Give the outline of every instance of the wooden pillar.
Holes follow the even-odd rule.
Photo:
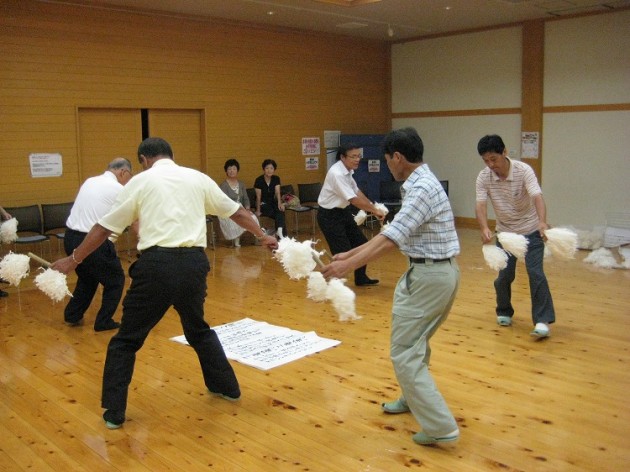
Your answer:
[[[544,82],[544,31],[545,23],[542,19],[523,22],[522,35],[522,92],[521,115],[521,132],[537,132],[539,137],[538,144],[538,159],[521,158],[522,160],[531,166],[541,183],[542,179],[541,171],[542,167],[543,94]]]

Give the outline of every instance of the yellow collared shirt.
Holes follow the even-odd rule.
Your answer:
[[[228,218],[238,210],[239,204],[231,200],[210,177],[196,170],[180,166],[167,157],[156,161],[152,167],[133,177],[125,186],[118,196],[111,211],[99,220],[99,224],[109,230],[121,234],[133,221],[139,220],[139,235],[138,250],[143,250],[153,246],[170,247],[206,247],[206,215],[210,214]]]

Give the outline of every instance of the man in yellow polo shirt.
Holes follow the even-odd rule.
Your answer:
[[[265,246],[271,249],[277,248],[277,240],[265,234],[252,218],[249,212],[228,197],[211,178],[200,172],[175,164],[170,144],[161,138],[147,138],[138,147],[138,159],[144,171],[132,178],[118,196],[110,212],[98,221],[71,255],[54,263],[53,268],[64,273],[72,271],[113,232],[119,234],[134,221],[139,221],[138,246],[142,256],[128,269],[132,282],[123,301],[123,313],[118,333],[109,342],[103,375],[102,406],[106,410],[103,416],[109,429],[120,428],[125,420],[128,390],[133,374],[136,353],[142,346],[151,329],[158,323],[171,305],[179,314],[186,339],[196,352],[199,359],[206,387],[214,395],[233,402],[240,398],[240,388],[233,370],[226,357],[217,335],[204,320],[204,304],[207,286],[206,279],[210,266],[204,250],[206,246],[206,214],[212,214],[231,219],[251,232]]]

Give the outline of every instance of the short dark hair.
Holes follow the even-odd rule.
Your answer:
[[[153,158],[159,156],[167,156],[171,159],[173,159],[173,152],[171,147],[169,143],[165,140],[161,138],[157,137],[150,137],[142,141],[138,148],[138,159],[140,160],[141,154],[148,158]]]
[[[346,156],[348,152],[354,149],[358,149],[361,147],[360,146],[354,143],[351,142],[341,146],[337,149],[336,160],[336,162],[340,160],[342,156]]]
[[[237,171],[240,171],[240,167],[239,163],[236,159],[232,158],[231,158],[227,160],[226,161],[224,165],[224,169],[227,173],[227,169],[230,167],[235,166],[237,169]]]
[[[495,134],[493,135],[487,135],[481,138],[478,143],[477,148],[479,155],[483,156],[485,153],[492,152],[497,153],[502,155],[505,150],[505,145],[501,137]]]
[[[274,170],[277,169],[277,165],[274,159],[264,159],[262,163],[262,169],[264,170],[268,165],[272,165],[274,168]]]
[[[396,152],[398,152],[404,156],[407,161],[415,163],[423,161],[424,146],[422,140],[415,129],[411,127],[407,127],[401,129],[395,130],[386,135],[382,143],[382,147],[384,154],[392,155]]]

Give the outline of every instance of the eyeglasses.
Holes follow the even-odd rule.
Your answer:
[[[356,159],[361,159],[361,154],[347,154],[346,156],[347,158]]]

